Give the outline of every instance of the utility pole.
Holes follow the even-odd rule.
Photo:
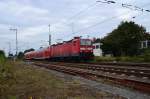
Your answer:
[[[51,25],[50,24],[48,25],[49,29],[49,45],[51,45],[51,32],[50,34],[51,30],[50,32]]]
[[[10,28],[10,31],[15,31],[16,35],[16,57],[18,54],[18,40],[17,35],[18,29],[16,28]]]

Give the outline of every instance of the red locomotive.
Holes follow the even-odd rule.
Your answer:
[[[73,37],[75,38],[69,41],[66,41],[62,43],[52,45],[45,48],[40,49],[40,50],[28,52],[25,55],[25,59],[37,59],[44,60],[42,59],[58,60],[70,60],[68,59],[75,60],[89,60],[93,58],[93,51],[92,40],[90,39],[83,39],[79,37]]]

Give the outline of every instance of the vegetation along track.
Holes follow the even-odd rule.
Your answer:
[[[38,66],[45,67],[49,69],[55,70],[61,72],[67,73],[72,75],[81,76],[88,79],[97,80],[98,78],[102,78],[107,79],[116,84],[117,84],[129,87],[140,91],[145,92],[150,94],[150,87],[149,72],[150,70],[145,68],[137,68],[129,67],[131,68],[124,67],[120,67],[104,65],[99,65],[83,64],[66,63],[60,62],[53,62],[49,63],[45,62],[34,62],[33,64]]]

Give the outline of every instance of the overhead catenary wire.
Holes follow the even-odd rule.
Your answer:
[[[72,24],[73,22],[71,22],[72,21],[76,18],[77,18],[77,16],[80,16],[82,13],[84,13],[98,4],[97,2],[107,3],[107,4],[115,4],[119,2],[113,1],[112,0],[103,0],[103,1],[100,1],[100,0],[93,3],[92,4],[90,4],[87,7],[79,11],[79,12],[65,20],[68,20],[67,22],[60,22],[60,21],[53,24],[53,27],[55,24],[61,24],[61,23],[66,25],[69,25]],[[120,4],[122,4],[121,2]],[[70,22],[69,22],[70,21]],[[68,22],[69,22],[69,23]]]
[[[115,1],[109,0],[97,0],[99,1],[95,1],[97,2],[109,4],[119,4],[123,7],[133,10],[141,11],[144,12],[142,11],[150,12],[150,10],[142,8],[141,7],[130,4],[126,3],[120,3]]]
[[[106,0],[100,1],[101,0],[95,2],[98,2],[110,4],[115,4],[117,2],[110,0]]]
[[[62,24],[69,25],[69,27],[71,23],[72,27],[71,28],[73,34],[74,30],[74,23],[72,22],[71,21],[76,18],[80,15],[86,12],[90,9],[96,6],[98,4],[95,2],[94,3],[90,3],[90,4],[86,6],[88,7],[86,7],[75,14],[65,20],[68,20],[67,23],[65,22],[58,21],[58,22],[51,24],[54,26],[57,24]],[[68,22],[69,22],[69,23],[68,23]]]
[[[104,22],[109,21],[112,19],[117,18],[121,16],[129,13],[129,11],[124,13],[123,13],[117,16],[114,16],[104,20],[95,24],[90,26],[91,27],[86,27],[88,28],[96,26]],[[148,6],[150,3],[146,4],[141,6]],[[77,32],[82,31],[80,30],[84,30],[82,29],[77,31]],[[85,29],[87,28],[83,28]]]
[[[85,29],[94,27],[98,25],[106,22],[121,16],[122,15],[128,14],[128,12],[126,13],[124,13],[119,16],[114,16],[110,18],[106,19],[102,21],[92,25],[88,27],[86,27],[82,29],[77,30],[76,32],[74,31],[75,32],[70,35],[72,35],[80,32],[81,31],[85,30]],[[90,8],[94,7],[97,3],[98,2],[94,3],[93,3],[89,5],[84,9],[78,12],[78,13],[67,19],[68,20],[71,21],[76,18],[83,13],[84,13],[90,9]],[[121,3],[108,0],[104,0],[106,3],[106,1],[110,3],[107,4],[121,4],[122,6],[122,4],[130,6],[134,6],[132,5],[130,5],[126,3]],[[136,5],[134,9],[130,9],[132,10],[136,10],[135,11],[142,9],[141,8],[137,6]],[[69,25],[70,23],[69,24],[67,20],[67,23],[65,22],[59,22],[54,24],[63,23],[65,23],[63,24]],[[144,10],[148,12],[150,10]],[[67,35],[63,35],[63,37],[65,36]],[[146,5],[148,5],[147,3]],[[144,4],[143,6],[145,6]],[[72,21],[71,23],[73,23]],[[67,36],[68,38],[68,35]]]
[[[58,21],[58,22],[51,24],[54,26],[56,26],[56,24],[64,24],[70,26],[70,23],[72,25],[71,29],[73,34],[74,30],[74,23],[71,21],[76,18],[80,15],[86,12],[90,9],[96,6],[98,4],[95,2],[93,3],[89,3],[91,4],[87,5],[87,7],[86,7],[75,14],[65,20],[69,20],[66,22]],[[69,23],[68,24],[68,22],[69,22]]]
[[[84,13],[90,9],[97,5],[97,3],[95,2],[91,4],[90,4],[86,7],[75,14],[65,20],[71,21],[76,18],[78,16],[82,14],[83,13]],[[63,23],[64,24],[68,24],[66,25],[70,24],[67,22],[68,23],[64,22],[61,22],[59,21],[53,24],[54,25],[59,24]],[[69,22],[71,23],[73,22]]]
[[[74,34],[65,35],[63,37],[68,37],[73,35],[82,31],[96,26],[104,23],[113,20],[113,19],[120,17],[120,16],[128,14],[129,12],[131,13],[132,12],[133,13],[133,11],[135,11],[135,10],[131,10],[131,12],[129,11],[116,16],[114,16],[106,19],[99,22],[98,23],[92,25],[76,31],[76,32],[74,32]],[[147,3],[147,4],[141,6],[142,8],[143,6],[145,7],[150,5],[150,3]],[[62,37],[61,38],[62,38]]]
[[[128,10],[128,12],[120,14],[121,15],[111,17],[101,21],[97,23],[84,28],[78,30],[74,32],[74,34],[65,35],[62,37],[60,38],[67,37],[68,37],[80,32],[84,30],[92,28],[96,26],[104,23],[112,20],[121,16],[122,15],[128,14],[129,12]]]

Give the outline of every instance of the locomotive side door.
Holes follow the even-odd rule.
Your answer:
[[[72,56],[79,56],[79,45],[80,47],[79,41],[80,40],[76,39],[72,41]]]

